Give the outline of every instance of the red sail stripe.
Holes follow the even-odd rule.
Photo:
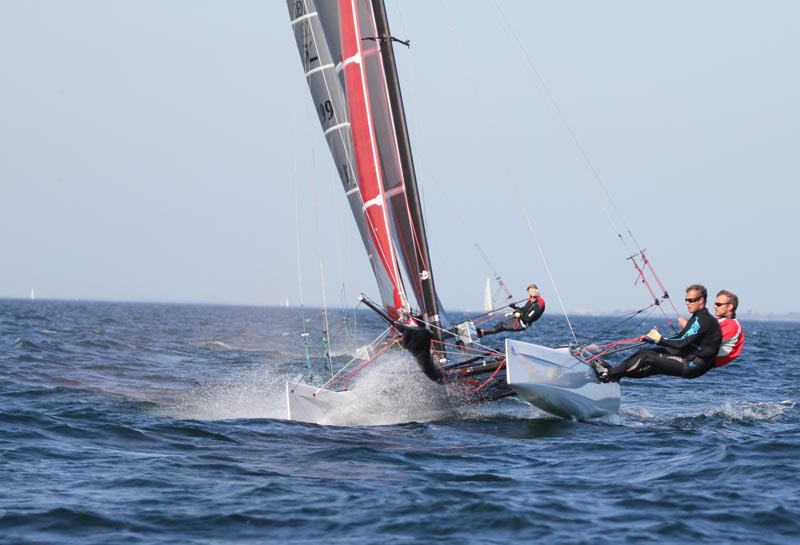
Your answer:
[[[379,257],[393,284],[393,301],[383,301],[392,319],[399,318],[398,310],[405,307],[400,280],[397,260],[392,242],[380,169],[378,152],[373,123],[370,113],[369,96],[364,69],[358,13],[355,0],[341,2],[339,6],[341,40],[342,44],[343,68],[350,117],[355,159],[360,191],[365,204],[364,213],[374,245],[378,249]]]

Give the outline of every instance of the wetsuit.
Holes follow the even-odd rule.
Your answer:
[[[729,363],[738,357],[742,350],[744,344],[745,338],[743,329],[738,321],[734,318],[719,318],[719,322],[722,334],[722,342],[718,353],[715,359],[715,367],[720,367]]]
[[[525,329],[532,323],[538,320],[545,311],[545,300],[540,296],[536,297],[529,297],[524,307],[515,311],[515,316],[499,323],[493,329],[485,329],[481,330],[481,336],[497,333],[503,331],[520,331]],[[517,308],[512,305],[512,308]]]
[[[608,369],[608,379],[617,380],[623,377],[640,378],[660,374],[675,376],[691,379],[701,376],[714,367],[716,356],[720,348],[722,338],[721,327],[705,306],[695,312],[681,331],[672,337],[662,337],[657,348],[640,350],[618,365]]]

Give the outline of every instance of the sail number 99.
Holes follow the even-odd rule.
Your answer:
[[[333,117],[334,113],[333,106],[330,100],[326,100],[325,102],[318,105],[319,113],[323,122],[330,121]]]

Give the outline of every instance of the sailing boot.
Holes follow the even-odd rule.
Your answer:
[[[604,383],[609,382],[612,380],[609,375],[609,370],[610,366],[604,362],[600,360],[596,360],[591,363],[599,381]]]

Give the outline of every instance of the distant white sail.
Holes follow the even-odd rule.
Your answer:
[[[35,300],[36,297],[34,288],[31,288],[30,293],[30,298],[31,300]]]
[[[484,296],[483,309],[485,312],[489,312],[493,310],[493,305],[491,289],[490,280],[488,277],[486,280]]]

